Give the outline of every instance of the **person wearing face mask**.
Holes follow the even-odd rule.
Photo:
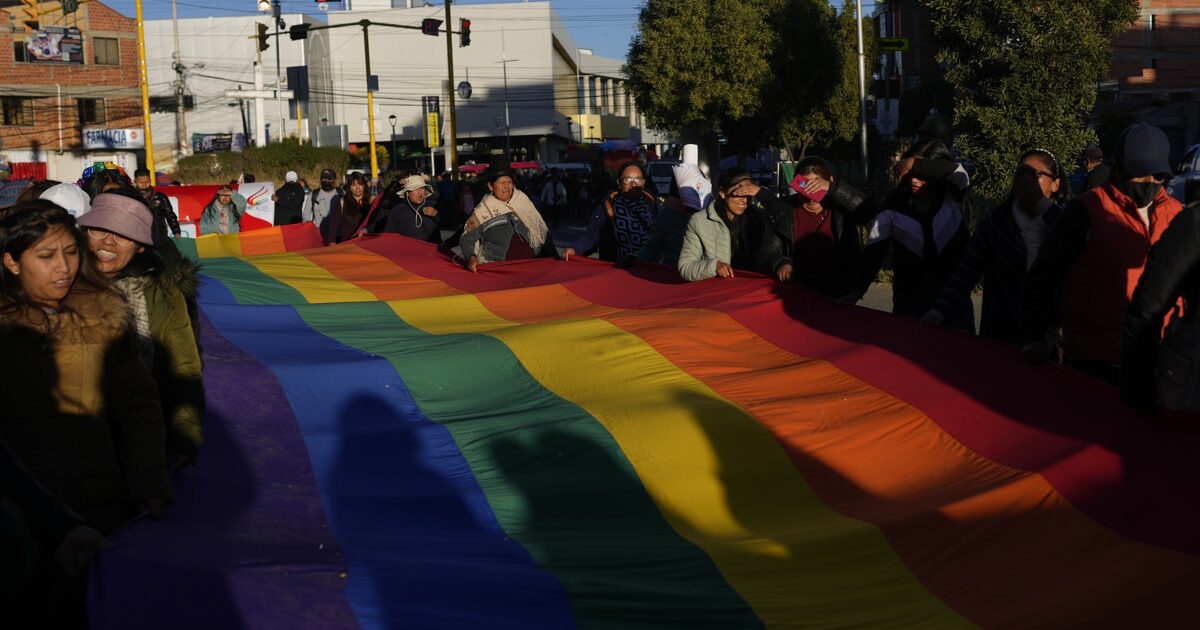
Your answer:
[[[885,199],[871,226],[858,268],[854,292],[838,300],[844,303],[857,302],[876,278],[890,249],[893,260],[893,313],[917,319],[930,310],[960,263],[969,241],[969,236],[962,211],[962,204],[969,185],[969,177],[964,168],[954,161],[948,148],[940,140],[926,140],[917,144],[908,151],[897,167],[899,185]],[[974,306],[966,295],[958,298],[947,315],[946,325],[974,333]]]
[[[797,164],[796,171],[804,192],[792,198],[793,204],[759,196],[758,200],[767,210],[767,228],[760,253],[759,267],[763,273],[774,276],[780,282],[794,281],[830,297],[838,297],[851,289],[860,251],[860,245],[856,225],[864,220],[860,215],[867,205],[861,192],[843,182],[834,181],[831,165],[820,156],[808,156]]]
[[[400,199],[388,216],[383,231],[402,235],[433,243],[440,243],[441,235],[439,213],[427,194],[433,189],[420,175],[413,175],[404,179],[402,187],[396,194]]]
[[[964,303],[982,277],[984,290],[979,335],[1019,346],[1022,336],[1020,308],[1022,291],[1027,273],[1036,258],[1049,226],[1053,225],[1061,211],[1058,206],[1038,201],[1049,198],[1057,204],[1066,203],[1070,195],[1065,173],[1054,154],[1044,149],[1032,149],[1021,155],[1014,173],[1011,191],[1006,202],[985,216],[978,224],[960,264],[932,308],[921,318],[924,324],[939,325],[954,313],[954,305]]]
[[[1170,173],[1168,139],[1160,129],[1140,122],[1127,128],[1118,136],[1113,150],[1111,173],[1107,182],[1070,202],[1047,234],[1026,281],[1022,310],[1024,337],[1023,354],[1028,362],[1038,364],[1047,358],[1047,323],[1054,313],[1055,291],[1061,287],[1063,340],[1068,365],[1114,384],[1119,384],[1122,334],[1132,296],[1146,264],[1147,254],[1181,210],[1181,204],[1166,193],[1163,183]],[[1040,198],[1037,203],[1047,207],[1050,201]]]
[[[562,253],[565,261],[576,255],[587,256],[598,250],[600,259],[615,262],[634,256],[648,239],[660,207],[660,202],[654,195],[644,189],[645,177],[640,166],[632,162],[627,162],[620,167],[618,189],[609,193],[596,207],[588,219],[586,232]]]
[[[340,204],[340,195],[336,187],[336,173],[331,169],[325,168],[320,175],[320,187],[310,193],[308,202],[304,205],[302,218],[304,222],[312,222],[319,227],[330,213],[338,211]]]
[[[721,172],[718,181],[718,192],[704,211],[695,213],[689,219],[677,265],[681,277],[689,282],[714,278],[732,278],[736,270],[755,271],[764,229],[763,211],[751,201],[763,190],[754,184],[750,173],[742,167],[732,167]]]

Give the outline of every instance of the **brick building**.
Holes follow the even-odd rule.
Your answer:
[[[143,145],[136,22],[96,0],[84,1],[73,14],[64,15],[58,2],[35,3],[31,0],[0,0],[0,157],[8,162],[12,178],[49,178],[70,181],[77,179],[84,165],[96,160],[114,160],[128,168],[135,167],[145,151],[123,147]]]
[[[1110,80],[1101,85],[1098,111],[1101,116],[1107,113],[1119,112],[1158,126],[1171,138],[1173,160],[1177,160],[1188,146],[1200,142],[1200,0],[1141,0],[1141,18],[1130,30],[1114,39]]]

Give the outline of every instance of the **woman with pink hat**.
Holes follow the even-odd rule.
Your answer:
[[[181,468],[194,463],[203,438],[204,395],[196,330],[188,314],[187,299],[194,296],[198,286],[197,265],[184,257],[173,257],[168,263],[155,252],[152,239],[153,213],[137,196],[103,192],[93,200],[91,210],[77,220],[87,237],[87,243],[98,271],[108,277],[126,298],[133,316],[140,353],[152,370],[157,384],[166,427],[166,450],[169,462]]]

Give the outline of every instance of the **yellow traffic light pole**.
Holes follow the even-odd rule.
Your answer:
[[[376,139],[374,123],[373,94],[370,83],[371,71],[369,45],[369,28],[370,22],[364,19],[360,23],[363,32],[365,65],[367,86],[367,104],[369,128],[371,173],[373,183],[379,176],[376,149]]]
[[[147,73],[145,50],[145,43],[142,6],[141,0],[136,0],[136,20],[138,40],[139,71],[142,99],[144,134],[146,149],[146,166],[150,174],[151,186],[156,185],[156,176],[153,155]]]

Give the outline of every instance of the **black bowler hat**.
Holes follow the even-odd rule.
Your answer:
[[[511,178],[513,175],[511,168],[510,160],[506,157],[502,155],[492,155],[489,159],[489,165],[486,174],[489,182],[494,182],[501,177],[507,176]]]

